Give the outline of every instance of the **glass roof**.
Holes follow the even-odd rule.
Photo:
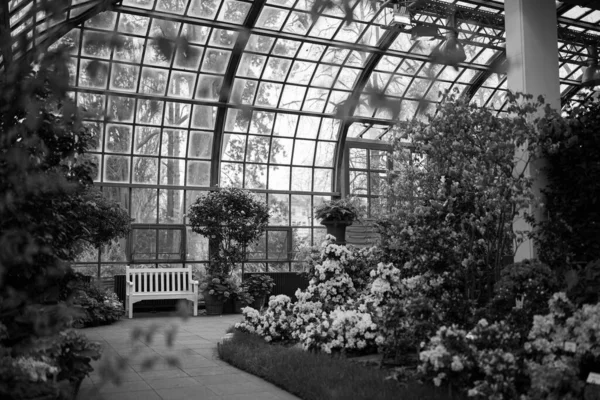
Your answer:
[[[105,141],[99,152],[127,154],[132,160],[173,158],[172,163],[182,163],[181,184],[202,187],[233,184],[255,189],[295,190],[324,193],[336,191],[333,172],[342,154],[338,143],[348,137],[385,140],[393,119],[421,118],[439,99],[439,93],[449,89],[501,113],[506,105],[506,75],[494,67],[505,57],[503,28],[494,23],[494,17],[503,18],[503,1],[469,0],[437,0],[415,13],[412,22],[436,28],[437,34],[432,40],[415,40],[408,29],[389,29],[392,11],[372,1],[351,2],[353,21],[345,20],[345,10],[340,5],[322,10],[318,19],[312,19],[313,0],[124,0],[115,4],[111,11],[100,12],[106,3],[100,0],[70,0],[51,20],[43,10],[32,13],[39,6],[36,0],[12,0],[8,2],[9,20],[12,36],[25,32],[39,44],[68,44],[71,49],[71,83],[79,104],[89,109],[89,122],[98,129]],[[431,63],[430,54],[443,40],[448,21],[435,12],[449,5],[486,15],[493,22],[457,21],[458,36],[465,49],[467,60],[455,67]],[[579,83],[588,53],[583,44],[559,39],[561,91],[564,101],[577,102],[595,94],[592,90],[580,91]],[[600,36],[600,11],[556,2],[560,27]],[[175,153],[164,150],[150,139],[154,131],[163,139],[172,135],[186,139]],[[126,151],[111,150],[111,135],[117,131],[130,139]],[[136,182],[134,178],[110,178],[105,170],[98,179],[104,182]],[[165,52],[164,36],[174,40],[175,47]],[[11,48],[13,58],[23,51],[15,40]],[[386,101],[376,101],[375,92],[384,93]],[[101,39],[106,34],[113,36],[110,45]],[[159,174],[147,181],[160,184]],[[301,183],[290,177],[304,177]]]

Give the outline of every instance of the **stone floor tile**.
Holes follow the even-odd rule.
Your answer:
[[[179,369],[174,369],[172,370],[166,370],[160,371],[152,370],[143,372],[139,372],[139,376],[144,380],[148,382],[153,380],[160,379],[167,379],[174,378],[189,377],[189,375],[183,371]]]
[[[104,385],[99,388],[99,393],[110,393],[129,392],[133,392],[153,389],[144,381],[140,380],[140,381],[129,382],[125,382],[120,385],[116,385],[109,383]]]
[[[148,384],[155,390],[160,389],[168,389],[180,387],[197,386],[198,382],[194,379],[190,377],[178,377],[180,378],[157,379],[149,381],[148,380]]]
[[[274,394],[269,392],[259,392],[255,393],[244,393],[221,396],[220,400],[279,400],[281,399]]]
[[[162,400],[219,400],[222,398],[215,394],[215,393],[205,386],[197,384],[196,386],[180,387],[176,388],[164,389],[157,389],[156,392]],[[143,400],[148,400],[144,398]]]
[[[243,382],[247,382],[247,380],[243,375],[239,374],[222,374],[218,375],[210,375],[198,376],[194,378],[197,382],[205,385],[218,384],[230,383],[234,384]]]
[[[252,382],[241,382],[239,383],[234,383],[212,384],[206,385],[208,388],[217,394],[222,396],[227,395],[236,394],[253,393],[262,392],[265,390],[261,386],[256,383]]]

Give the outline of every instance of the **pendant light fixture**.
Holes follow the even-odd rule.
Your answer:
[[[600,68],[598,64],[598,55],[596,47],[593,44],[588,47],[588,59],[587,63],[588,67],[584,69],[583,74],[581,80],[581,87],[591,87],[600,86]]]
[[[456,67],[460,63],[466,61],[466,55],[464,47],[458,38],[458,32],[456,28],[456,23],[455,14],[452,14],[449,18],[448,29],[446,36],[446,40],[433,50],[431,56],[431,62],[433,63],[449,65]]]

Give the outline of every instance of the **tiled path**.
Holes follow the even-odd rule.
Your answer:
[[[134,319],[126,319],[109,326],[81,330],[91,339],[102,343],[105,353],[120,357],[129,356],[132,348],[131,333],[136,326],[146,328],[153,324],[158,324],[160,328],[150,345],[139,340],[134,343],[140,348],[139,354],[129,359],[122,377],[123,383],[119,386],[108,384],[100,385],[99,375],[96,370],[82,384],[77,400],[237,400],[299,400],[298,398],[271,384],[255,376],[237,369],[218,359],[217,352],[217,343],[224,336],[227,329],[240,320],[240,315],[226,315],[218,317],[207,316],[191,317],[186,322],[179,318],[166,316],[142,317],[134,315]],[[173,348],[166,346],[164,331],[174,324],[179,325]],[[150,370],[144,371],[141,365],[143,358],[159,355],[160,362]],[[180,366],[171,366],[167,364],[164,357],[172,354],[179,355]]]

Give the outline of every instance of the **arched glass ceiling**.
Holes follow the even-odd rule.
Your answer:
[[[101,139],[92,153],[100,167],[96,180],[108,196],[124,205],[138,226],[137,234],[156,237],[156,249],[144,248],[155,241],[132,239],[132,252],[173,254],[185,248],[185,257],[171,263],[202,263],[208,260],[207,242],[192,234],[184,214],[198,194],[213,187],[231,185],[252,189],[264,196],[271,209],[270,230],[261,245],[269,270],[278,268],[281,250],[318,243],[325,232],[313,217],[313,206],[342,191],[342,164],[346,138],[379,141],[388,139],[396,114],[403,120],[421,116],[438,100],[438,92],[449,89],[501,113],[505,103],[503,2],[479,0],[429,0],[413,15],[417,22],[438,27],[440,36],[430,41],[412,41],[408,29],[389,29],[390,10],[367,0],[352,2],[354,21],[346,24],[342,8],[323,10],[317,21],[311,18],[313,0],[55,0],[60,13],[50,20],[39,6],[41,0],[12,0],[0,2],[0,24],[11,33],[11,40],[0,41],[1,63],[23,55],[16,37],[25,32],[39,47],[57,43],[70,45],[71,86],[78,103],[87,109],[86,122]],[[564,100],[580,101],[594,92],[580,91],[578,81],[587,57],[585,45],[563,32],[559,40],[561,88]],[[460,8],[458,20],[459,38],[465,46],[467,59],[456,68],[431,63],[430,54],[444,37],[449,6]],[[598,35],[598,11],[557,3],[558,23],[576,33]],[[94,253],[77,261],[123,266],[128,259],[123,246]],[[174,38],[175,49],[159,37]],[[106,44],[106,33],[111,37],[114,48]],[[382,91],[386,97],[372,96]]]

